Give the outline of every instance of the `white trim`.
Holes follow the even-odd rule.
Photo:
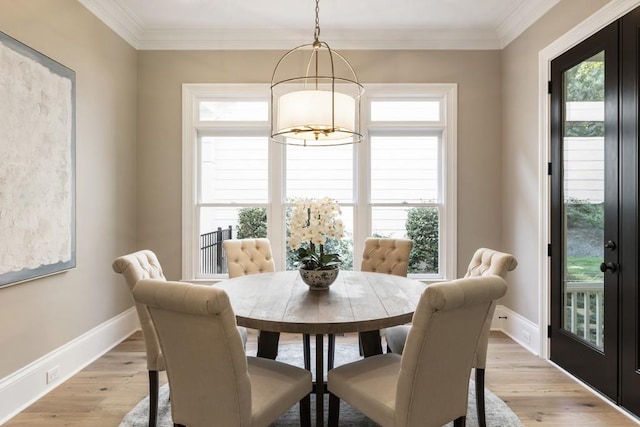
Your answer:
[[[107,2],[99,0],[79,0],[80,3],[128,43],[136,49],[140,49],[140,40],[143,33],[142,24],[135,14],[130,11],[120,0],[111,0]]]
[[[287,50],[304,42],[310,42],[308,29],[281,29],[255,28],[233,29],[191,28],[152,28],[144,24],[136,14],[131,11],[122,0],[79,0],[81,4],[137,50],[269,50],[280,49]],[[556,4],[560,0],[519,0],[512,9],[507,10],[496,23],[496,29],[479,28],[471,29],[458,28],[451,29],[401,28],[367,29],[331,29],[331,40],[328,40],[334,49],[395,50],[500,50],[524,31]]]
[[[195,262],[198,258],[194,249],[197,244],[191,231],[194,229],[196,207],[193,201],[193,193],[195,186],[194,168],[192,166],[196,155],[195,150],[195,142],[197,137],[194,125],[197,116],[194,111],[193,100],[197,95],[198,89],[197,85],[183,84],[182,89],[182,209],[182,267],[181,276],[182,280],[195,277],[195,273],[197,269]]]
[[[133,307],[98,326],[0,380],[0,426],[7,421],[41,398],[46,394],[80,371],[124,340],[139,328],[138,318],[134,307]],[[46,384],[46,372],[55,367],[59,368],[59,377],[52,383]]]
[[[500,43],[501,48],[505,47],[532,25],[559,2],[561,0],[548,0],[532,1],[528,0],[519,2],[515,9],[507,10],[504,15],[500,19],[496,29]]]
[[[412,28],[410,29],[387,29],[383,31],[376,29],[363,30],[331,29],[331,37],[328,41],[333,49],[342,50],[419,50],[423,49],[436,50],[497,50],[502,47],[495,31],[480,29],[473,30],[457,29],[434,30],[430,29]],[[288,50],[302,43],[311,41],[307,30],[298,30],[292,29],[284,32],[280,29],[228,29],[224,30],[202,29],[160,29],[143,31],[135,47],[142,50]]]
[[[458,123],[457,119],[458,105],[457,84],[453,83],[434,84],[426,83],[409,84],[366,84],[365,97],[375,98],[387,95],[398,99],[398,93],[402,93],[401,97],[411,98],[411,91],[421,98],[425,94],[442,97],[445,101],[444,116],[437,127],[442,129],[442,150],[443,160],[446,170],[446,176],[443,183],[443,204],[445,211],[444,217],[441,221],[441,226],[445,231],[445,239],[441,239],[441,249],[440,253],[441,259],[442,277],[437,277],[436,281],[451,280],[457,277],[457,129]],[[417,280],[430,281],[434,279],[419,276]],[[354,252],[360,253],[361,249],[354,243]],[[361,163],[361,167],[368,167],[369,157],[365,163]],[[410,128],[410,123],[403,123]],[[366,199],[359,198],[360,203]]]
[[[365,96],[398,98],[400,92],[407,99],[431,97],[444,101],[443,118],[435,127],[442,131],[443,160],[446,171],[443,186],[443,197],[444,213],[441,223],[444,239],[441,239],[441,275],[437,277],[415,277],[420,280],[448,280],[457,277],[457,84],[419,84],[367,84]],[[183,84],[182,95],[182,234],[182,280],[198,280],[198,242],[193,230],[198,228],[197,207],[195,193],[197,184],[195,142],[204,125],[196,122],[198,100],[228,94],[236,98],[243,96],[255,98],[269,93],[269,86],[264,84]],[[268,223],[268,236],[274,248],[284,248],[283,211],[283,178],[273,173],[275,167],[283,171],[284,151],[280,144],[270,144],[270,193]],[[362,220],[363,211],[368,211],[368,188],[357,182],[362,178],[358,172],[368,171],[369,157],[367,144],[359,144],[354,150],[354,169],[356,189],[354,211],[354,220]],[[356,223],[354,250],[354,266],[359,265],[358,259],[364,240],[370,233],[370,229],[364,230]],[[273,255],[278,269],[285,268],[284,250]],[[403,122],[392,126],[425,128],[425,123]],[[216,280],[222,278],[215,276],[203,280]],[[367,101],[361,101],[366,107]]]
[[[457,187],[458,166],[457,159],[457,130],[458,122],[457,120],[458,104],[457,84],[450,85],[446,98],[446,117],[447,125],[443,133],[443,140],[446,141],[446,148],[445,159],[447,170],[447,177],[444,183],[445,187],[444,191],[447,198],[445,205],[446,212],[445,219],[447,223],[447,232],[446,237],[447,245],[442,252],[445,257],[445,265],[444,267],[445,277],[453,279],[457,277],[457,231],[458,227],[457,206],[457,198],[458,194]],[[448,224],[454,224],[454,226],[448,226]]]
[[[549,345],[547,333],[547,326],[550,321],[550,314],[549,309],[550,299],[549,288],[550,284],[549,271],[550,264],[547,255],[547,244],[549,243],[550,227],[548,220],[550,207],[549,202],[550,192],[547,171],[547,165],[550,160],[549,114],[550,114],[549,98],[547,86],[550,79],[550,64],[553,59],[622,16],[640,4],[640,0],[617,0],[609,3],[539,52],[538,67],[539,81],[538,85],[539,125],[539,163],[538,167],[539,179],[539,235],[538,239],[539,267],[538,266],[540,287],[539,298],[539,317],[538,321],[540,340],[539,353],[544,359],[549,359]]]
[[[540,337],[538,325],[506,307],[502,305],[497,305],[492,322],[491,329],[501,331],[515,341],[520,345],[536,356],[540,355],[537,349],[540,348]]]

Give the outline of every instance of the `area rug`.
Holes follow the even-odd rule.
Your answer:
[[[492,427],[522,427],[523,425],[518,418],[504,402],[487,388],[485,392],[487,426]],[[378,427],[378,425],[356,410],[345,403],[341,401],[340,416],[340,425],[347,427]],[[137,404],[123,419],[119,427],[146,427],[148,423],[148,396]],[[158,427],[173,427],[170,409],[168,384],[160,388],[159,401]],[[293,344],[279,347],[277,360],[301,367],[303,366],[301,345]],[[335,366],[360,359],[357,346],[350,344],[336,344]],[[271,427],[290,427],[299,426],[299,406],[295,405],[275,422]],[[475,385],[472,379],[469,386],[469,402],[466,427],[478,427],[475,403]],[[312,425],[315,425],[315,396],[311,396]],[[325,424],[327,418],[328,396],[325,396]],[[312,345],[312,356],[316,353]],[[255,352],[248,352],[248,355],[255,355]],[[313,358],[312,365],[316,365]]]

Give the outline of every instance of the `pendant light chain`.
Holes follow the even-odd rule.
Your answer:
[[[320,32],[319,19],[319,0],[316,0],[315,16],[315,20],[314,41],[314,45],[319,43]]]

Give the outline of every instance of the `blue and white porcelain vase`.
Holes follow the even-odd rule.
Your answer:
[[[307,270],[301,268],[299,271],[302,279],[304,283],[308,285],[310,290],[328,290],[331,284],[333,284],[337,277],[339,272],[339,268],[337,268],[326,270]]]

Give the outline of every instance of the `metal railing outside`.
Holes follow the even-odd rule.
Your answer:
[[[222,241],[232,239],[233,234],[232,225],[224,229],[219,227],[214,231],[200,235],[200,275],[227,274],[226,255],[222,248]]]

